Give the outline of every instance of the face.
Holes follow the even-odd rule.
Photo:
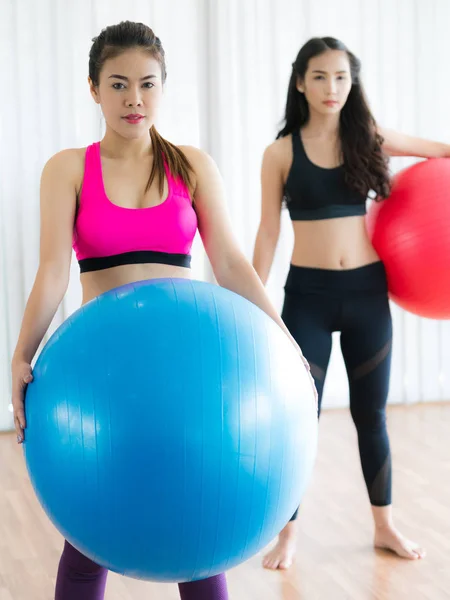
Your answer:
[[[349,59],[345,51],[330,50],[310,59],[306,73],[303,81],[297,80],[297,89],[304,94],[311,110],[324,115],[339,113],[344,106],[350,92],[352,83],[351,79]]]
[[[95,101],[100,104],[107,126],[122,136],[129,139],[135,139],[148,134],[148,131],[155,121],[163,91],[161,68],[159,62],[148,53],[140,49],[131,49],[105,62],[101,71],[98,88],[90,82],[91,93]]]

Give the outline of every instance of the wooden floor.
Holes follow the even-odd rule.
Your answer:
[[[300,514],[301,530],[296,565],[287,573],[264,571],[260,566],[261,554],[228,574],[230,597],[234,600],[431,600],[450,599],[450,404],[394,407],[388,411],[394,469],[394,498],[397,526],[428,549],[428,556],[424,561],[408,562],[371,549],[372,529],[370,514],[358,460],[355,434],[347,411],[326,411],[321,418],[319,454],[315,474]],[[10,434],[0,435],[0,600],[52,600],[55,573],[62,541],[43,513],[34,496],[27,478],[21,451]],[[106,596],[108,600],[174,600],[178,598],[176,585],[144,583],[110,574]]]

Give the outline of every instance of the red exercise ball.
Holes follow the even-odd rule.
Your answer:
[[[367,214],[367,228],[375,249],[384,263],[387,273],[390,298],[404,309],[420,316],[436,319],[450,319],[450,159],[440,158],[420,162],[399,172],[394,178],[390,197],[380,202],[373,202]]]

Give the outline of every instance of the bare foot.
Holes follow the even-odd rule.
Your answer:
[[[413,542],[407,539],[402,535],[392,526],[388,526],[381,528],[376,528],[374,544],[375,548],[392,551],[400,557],[412,560],[420,559],[426,556],[425,550]]]
[[[296,543],[297,539],[295,522],[291,521],[280,534],[276,546],[263,558],[263,567],[267,569],[276,570],[287,570],[292,565],[296,549]]]

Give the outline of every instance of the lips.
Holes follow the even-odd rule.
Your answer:
[[[131,123],[135,124],[141,122],[144,118],[144,116],[140,114],[129,114],[123,117],[123,119],[129,123]]]

